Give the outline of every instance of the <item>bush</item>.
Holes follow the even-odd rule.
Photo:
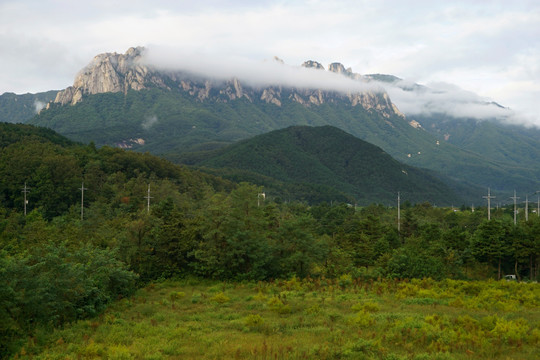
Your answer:
[[[279,297],[273,296],[267,303],[267,304],[270,309],[271,310],[280,314],[287,314],[291,312],[291,309],[289,305],[284,303]]]
[[[37,326],[60,326],[68,322],[93,316],[104,310],[107,304],[120,297],[128,296],[134,292],[137,276],[126,269],[125,265],[116,259],[110,251],[97,249],[89,245],[73,250],[62,244],[51,244],[33,248],[31,254],[25,257],[11,258],[5,253],[0,253],[0,312],[3,324],[0,328],[0,338],[2,345],[0,351],[5,354],[11,352],[9,344],[16,342],[18,337],[24,334],[30,336]]]
[[[222,292],[219,292],[210,299],[210,300],[219,304],[223,304],[229,302],[230,300],[231,299]]]
[[[256,327],[261,325],[264,323],[264,319],[258,314],[251,314],[247,316],[246,316],[243,321],[245,325],[245,326],[252,327]]]

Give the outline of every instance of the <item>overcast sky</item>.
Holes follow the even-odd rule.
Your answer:
[[[308,59],[319,61],[326,67],[330,62],[340,62],[360,74],[379,73],[392,74],[411,82],[447,89],[449,84],[477,94],[482,98],[495,101],[514,110],[521,120],[540,124],[540,1],[511,0],[495,1],[408,1],[404,0],[312,1],[191,0],[187,1],[99,0],[86,1],[60,0],[0,0],[0,94],[6,92],[22,93],[61,89],[71,85],[77,72],[101,52],[124,52],[131,46],[165,46],[223,59],[238,58],[258,61],[278,56],[288,64],[297,65]]]

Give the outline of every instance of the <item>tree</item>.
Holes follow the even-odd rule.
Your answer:
[[[502,222],[501,220],[496,219],[488,221],[488,219],[482,223],[474,233],[472,247],[474,256],[479,260],[486,260],[492,262],[496,262],[498,271],[498,280],[501,280],[501,267],[504,256],[511,254],[511,244],[508,240],[508,235],[510,231],[508,224]]]
[[[274,275],[288,277],[293,275],[304,277],[311,274],[312,267],[316,264],[322,262],[326,257],[328,250],[327,237],[322,237],[318,238],[313,234],[312,229],[315,225],[313,219],[309,216],[305,215],[285,220],[278,230],[277,235],[278,240],[275,249],[275,258],[280,265],[279,272]]]
[[[243,183],[228,195],[216,194],[207,199],[201,208],[193,224],[198,228],[196,236],[198,240],[192,253],[197,261],[193,266],[198,273],[217,278],[236,279],[263,279],[269,276],[272,260],[268,232],[269,225],[262,206],[258,206],[257,195],[262,190],[258,187]]]

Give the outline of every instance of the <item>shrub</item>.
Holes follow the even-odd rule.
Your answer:
[[[256,327],[261,325],[264,323],[264,319],[258,314],[251,314],[247,316],[246,316],[243,321],[245,326],[252,327]]]
[[[198,294],[193,294],[191,299],[191,303],[195,304],[200,302],[202,297],[202,294],[200,293],[196,293]]]
[[[289,305],[284,303],[279,297],[275,296],[274,295],[267,303],[269,309],[280,314],[286,314],[291,312],[291,309]]]
[[[358,303],[352,306],[351,309],[355,311],[362,311],[370,313],[378,312],[380,309],[379,305],[375,303],[371,302],[368,302],[364,303]]]
[[[169,296],[172,303],[174,306],[175,301],[179,300],[185,297],[185,293],[183,292],[171,292]]]
[[[231,299],[222,292],[219,292],[210,299],[210,300],[219,304],[223,304],[229,302],[230,300]]]
[[[524,340],[526,340],[526,337],[529,330],[529,326],[524,319],[518,319],[515,321],[502,319],[498,318],[496,322],[495,326],[491,332],[493,334],[503,341],[512,344],[520,343]]]
[[[375,318],[370,314],[364,310],[358,312],[353,316],[349,319],[349,322],[354,325],[356,325],[362,327],[367,327],[373,325],[375,322]]]

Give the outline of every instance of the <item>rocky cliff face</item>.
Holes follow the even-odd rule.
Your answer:
[[[245,99],[251,101],[259,100],[279,106],[287,99],[297,102],[305,106],[313,106],[340,101],[345,101],[354,106],[361,106],[366,109],[378,111],[386,117],[393,115],[404,116],[393,104],[386,93],[363,92],[349,93],[307,89],[289,88],[284,89],[280,86],[273,86],[260,89],[245,86],[236,78],[223,82],[212,81],[193,77],[181,72],[163,72],[149,67],[141,62],[145,50],[141,47],[129,49],[125,54],[109,53],[97,55],[90,64],[78,74],[73,85],[58,93],[54,102],[64,105],[69,104],[73,105],[83,100],[85,95],[109,92],[126,92],[130,90],[140,90],[150,87],[157,87],[171,90],[172,83],[176,89],[189,93],[199,101],[205,101],[209,100],[223,102]],[[333,63],[328,66],[328,70],[359,81],[371,81],[366,78],[347,69],[340,63]],[[325,72],[324,66],[316,61],[310,60],[303,63],[302,67],[318,69]],[[283,61],[275,57],[275,61]]]
[[[164,86],[163,82],[157,77],[149,77],[149,69],[140,63],[140,61],[144,48],[139,47],[135,48],[130,48],[125,54],[109,53],[100,54],[94,57],[93,61],[78,74],[73,85],[58,93],[54,102],[64,104],[75,104],[81,101],[84,95],[111,92],[126,92],[131,89],[136,90],[140,90],[145,88],[148,82],[157,82],[158,85]]]

